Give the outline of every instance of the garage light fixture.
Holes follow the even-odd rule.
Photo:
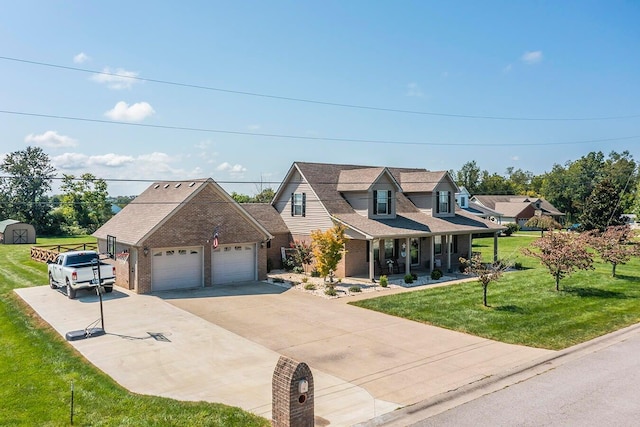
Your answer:
[[[147,256],[149,252],[149,248],[148,247],[144,247],[143,250],[144,255],[145,257]]]

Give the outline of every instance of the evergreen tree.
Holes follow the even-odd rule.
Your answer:
[[[591,194],[586,200],[583,212],[580,218],[580,221],[582,230],[595,230],[604,231],[610,226],[623,225],[625,222],[622,216],[623,210],[620,201],[620,195],[614,184],[608,179],[602,179],[594,188]]]

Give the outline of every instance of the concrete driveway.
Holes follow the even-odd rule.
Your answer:
[[[107,335],[69,343],[93,364],[131,391],[183,400],[201,400],[237,406],[271,419],[271,378],[280,353],[310,365],[314,376],[316,425],[352,425],[495,374],[551,353],[547,351],[509,345],[424,325],[346,305],[343,300],[327,300],[301,292],[259,282],[152,295],[138,295],[118,288],[104,297],[105,327]],[[98,297],[81,291],[76,300],[70,300],[62,293],[43,286],[14,291],[63,336],[70,331],[84,328],[99,317]]]
[[[164,293],[159,296],[171,304],[273,351],[307,363],[312,369],[321,371],[365,389],[376,399],[405,406],[496,374],[551,353],[551,351],[506,344],[374,312],[345,304],[348,298],[329,300],[295,290],[291,290],[260,282],[207,288],[186,292]]]

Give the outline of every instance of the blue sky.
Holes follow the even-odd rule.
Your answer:
[[[87,171],[106,179],[135,180],[174,180],[212,176],[228,191],[256,194],[260,182],[280,182],[294,160],[413,167],[435,170],[459,169],[465,162],[475,160],[480,168],[503,174],[509,165],[539,174],[593,151],[628,150],[640,161],[640,24],[640,1],[387,1],[321,1],[61,2],[27,1],[2,1],[0,28],[0,103],[1,155],[33,145],[43,147],[60,173],[79,175]],[[418,114],[324,105],[131,79],[126,76],[234,91],[333,103],[428,113]],[[148,182],[109,182],[111,195],[138,194]],[[23,113],[105,121],[117,124],[14,114]],[[119,75],[115,76],[33,64],[27,61]],[[147,125],[218,130],[213,132],[160,128]],[[559,120],[617,117],[609,120]],[[512,118],[503,120],[459,116]],[[344,139],[338,141],[290,137]],[[386,141],[380,143],[343,140]]]

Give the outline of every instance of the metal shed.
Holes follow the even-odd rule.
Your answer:
[[[7,244],[31,244],[36,243],[36,234],[35,229],[32,225],[11,219],[0,221],[0,243]]]

